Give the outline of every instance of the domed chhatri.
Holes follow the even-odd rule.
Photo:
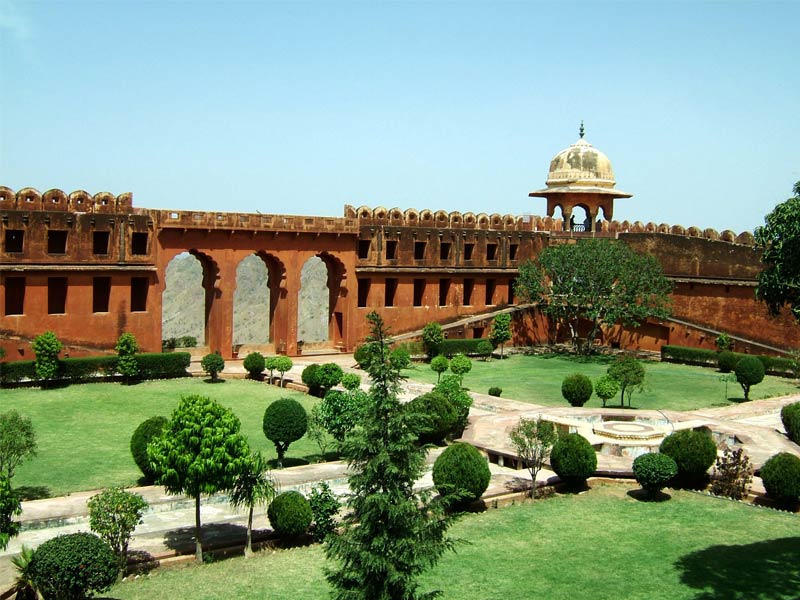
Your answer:
[[[618,198],[627,198],[633,195],[616,189],[612,164],[606,155],[592,146],[584,137],[584,127],[581,121],[580,137],[575,143],[560,152],[552,159],[545,188],[531,192],[530,197],[543,197],[548,200],[547,215],[553,217],[557,207],[561,209],[565,230],[575,232],[592,232],[597,230],[597,219],[602,208],[604,220],[611,220],[613,215],[613,199]],[[572,215],[574,207],[580,207],[585,210],[587,217],[583,223],[576,224]]]

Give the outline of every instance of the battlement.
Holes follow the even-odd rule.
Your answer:
[[[189,229],[265,231],[282,231],[319,233],[358,234],[358,225],[356,219],[350,218],[250,213],[218,212],[151,210],[151,214],[157,215],[160,229]]]
[[[43,211],[53,211],[83,213],[120,213],[129,214],[133,212],[133,198],[132,193],[128,192],[115,196],[109,192],[101,192],[91,195],[83,190],[74,191],[68,194],[59,189],[50,189],[43,194],[34,188],[27,187],[15,192],[7,187],[0,186],[0,210]]]

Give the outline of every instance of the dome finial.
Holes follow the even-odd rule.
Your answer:
[[[584,138],[585,132],[584,123],[582,119],[581,121],[579,133],[582,140]]]

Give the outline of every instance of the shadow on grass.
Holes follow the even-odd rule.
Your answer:
[[[22,501],[26,501],[44,499],[52,497],[50,489],[46,486],[21,486],[14,489],[15,492]]]
[[[271,459],[267,462],[270,469],[276,469],[308,465],[309,461],[307,457],[303,458],[292,457],[288,457],[283,459],[283,463],[281,467],[278,466],[277,459]]]
[[[202,526],[203,545],[208,547],[245,543],[247,527],[230,523],[212,523]],[[165,545],[172,550],[182,553],[190,554],[195,552],[195,527],[191,526],[171,530],[165,533],[164,538]]]
[[[207,378],[203,380],[205,383],[212,384],[221,384],[226,383],[226,380],[221,378],[214,379],[212,378]]]
[[[700,591],[694,600],[796,600],[800,591],[800,537],[788,537],[741,545],[716,545],[684,555],[676,561],[675,566],[680,573],[681,584]]]
[[[537,355],[535,355],[539,358],[547,360],[554,359],[558,359],[581,364],[587,364],[591,363],[605,365],[610,364],[616,358],[613,356],[601,354],[582,355],[565,352],[553,352]]]
[[[638,501],[645,502],[652,502],[656,503],[663,502],[670,500],[673,496],[661,490],[653,494],[643,489],[636,489],[627,491],[628,496]]]
[[[317,453],[305,455],[301,460],[307,461],[306,464],[314,464],[319,463],[330,462],[340,460],[340,455],[335,451],[329,451],[324,454],[325,455]]]

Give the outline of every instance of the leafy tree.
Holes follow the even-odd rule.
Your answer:
[[[202,358],[201,363],[201,367],[210,377],[212,382],[216,382],[219,381],[218,374],[224,370],[225,363],[223,358],[217,353],[209,353]]]
[[[36,456],[37,446],[35,433],[30,419],[22,416],[14,409],[0,414],[0,476],[4,476],[10,480],[14,475],[16,468],[29,457]]]
[[[430,366],[433,371],[437,373],[437,385],[441,380],[441,375],[449,369],[450,365],[450,361],[443,355],[439,355],[431,359]]]
[[[171,494],[187,494],[195,499],[195,519],[196,561],[202,564],[202,535],[200,515],[200,498],[202,494],[210,495],[222,490],[231,490],[237,476],[245,467],[249,454],[248,441],[239,433],[240,421],[231,410],[206,397],[195,395],[189,395],[182,398],[167,424],[161,437],[154,440],[147,446],[150,460],[161,474],[158,481]]]
[[[462,377],[472,369],[472,361],[462,353],[459,353],[452,357],[450,361],[450,369],[452,373],[460,377]]]
[[[293,363],[291,359],[287,356],[280,356],[276,357],[275,364],[275,369],[281,374],[280,383],[278,384],[283,388],[284,382],[285,373],[292,369]]]
[[[313,520],[312,535],[316,541],[321,542],[325,540],[327,536],[335,533],[335,519],[341,507],[341,504],[330,488],[327,483],[323,481],[312,487],[308,500],[313,516]]]
[[[392,350],[390,354],[390,359],[398,370],[406,369],[411,366],[411,356],[407,349],[399,347]]]
[[[273,375],[276,368],[277,361],[280,357],[276,356],[272,356],[265,359],[265,368],[269,373],[269,382],[273,383]]]
[[[793,185],[793,196],[777,206],[765,218],[765,225],[756,228],[754,234],[757,248],[762,250],[761,260],[765,267],[760,274],[756,294],[758,298],[766,303],[771,314],[778,314],[784,305],[788,305],[796,319],[800,322],[800,180]]]
[[[734,370],[737,382],[740,384],[744,392],[744,396],[745,401],[749,400],[749,395],[751,387],[763,381],[765,374],[765,369],[763,363],[757,357],[751,356],[745,356],[737,362]]]
[[[602,406],[605,407],[607,401],[615,396],[619,391],[619,385],[615,379],[608,375],[603,375],[595,381],[594,388],[597,395],[602,401]]]
[[[92,497],[88,502],[90,526],[91,530],[107,543],[114,553],[118,560],[119,578],[123,576],[126,565],[129,541],[136,527],[143,522],[143,515],[148,505],[141,495],[126,491],[121,488],[111,488]]]
[[[629,355],[619,355],[611,365],[607,368],[607,375],[616,381],[619,385],[620,393],[621,407],[624,406],[624,399],[627,397],[629,407],[633,391],[642,391],[645,377],[645,370],[641,362]]]
[[[519,422],[511,431],[509,435],[510,440],[518,456],[530,473],[532,482],[531,497],[535,498],[536,488],[536,478],[557,438],[556,431],[553,422],[545,421],[540,418],[536,420],[521,418]]]
[[[322,423],[326,430],[340,443],[344,441],[346,435],[359,423],[363,406],[363,398],[354,392],[344,392],[337,390],[329,390],[320,404],[319,415]]]
[[[502,313],[495,316],[492,326],[492,331],[490,336],[491,342],[496,346],[500,345],[500,358],[503,359],[504,343],[512,339],[511,326],[511,315],[508,313]]]
[[[123,333],[118,339],[115,349],[118,355],[117,366],[117,370],[125,379],[128,384],[139,372],[139,366],[135,356],[138,351],[138,345],[135,336],[131,333]]]
[[[239,472],[230,495],[230,504],[236,507],[247,507],[248,513],[247,533],[245,549],[245,558],[252,556],[252,526],[254,507],[258,505],[268,505],[275,497],[277,493],[277,485],[269,472],[267,462],[263,455],[259,452],[254,452],[244,464],[244,468]]]
[[[603,327],[609,327],[618,322],[634,328],[649,317],[665,317],[669,315],[668,304],[671,287],[655,257],[637,253],[621,242],[592,239],[573,244],[549,246],[543,250],[536,261],[528,261],[520,265],[516,288],[517,295],[524,301],[536,303],[544,314],[568,329],[574,346],[579,352],[588,353],[592,351],[593,342]],[[579,338],[579,323],[582,319],[592,324],[584,345]]]
[[[726,333],[722,332],[716,337],[715,341],[715,345],[720,352],[725,351],[730,351],[733,345],[733,341],[730,336]]]
[[[342,453],[347,458],[352,474],[349,478],[350,495],[347,502],[349,510],[343,517],[341,535],[326,538],[325,554],[335,565],[326,570],[326,577],[333,588],[333,597],[339,600],[414,600],[425,596],[418,593],[417,576],[436,563],[441,554],[453,545],[445,534],[452,522],[440,502],[433,501],[429,492],[416,492],[413,486],[425,470],[425,449],[416,445],[417,417],[405,411],[398,398],[400,374],[389,358],[388,332],[380,315],[372,311],[368,316],[371,326],[370,344],[372,357],[367,367],[373,383],[362,423],[342,444]]]
[[[265,363],[266,363],[264,356],[258,352],[250,352],[245,358],[243,362],[243,367],[248,373],[248,377],[252,379],[260,379],[262,374],[266,367]]]
[[[22,513],[20,501],[18,497],[12,489],[10,478],[4,475],[0,475],[0,550],[5,550],[11,538],[19,534],[20,524],[12,518]]]
[[[320,451],[321,460],[324,461],[328,449],[335,441],[323,425],[321,414],[321,404],[315,404],[308,415],[307,433],[306,433],[309,438],[316,443]]]
[[[37,378],[41,380],[43,387],[46,387],[49,381],[57,375],[59,368],[58,354],[64,349],[54,332],[48,331],[35,338],[32,344],[32,348],[36,356],[35,363],[35,370]]]
[[[431,322],[424,326],[422,333],[423,344],[428,355],[431,359],[439,354],[439,349],[445,338],[441,325],[437,322]]]
[[[292,442],[300,439],[307,432],[308,419],[306,411],[300,403],[293,399],[287,398],[281,398],[270,404],[265,411],[263,419],[263,431],[265,435],[275,446],[277,454],[277,466],[281,468],[286,451]]]

